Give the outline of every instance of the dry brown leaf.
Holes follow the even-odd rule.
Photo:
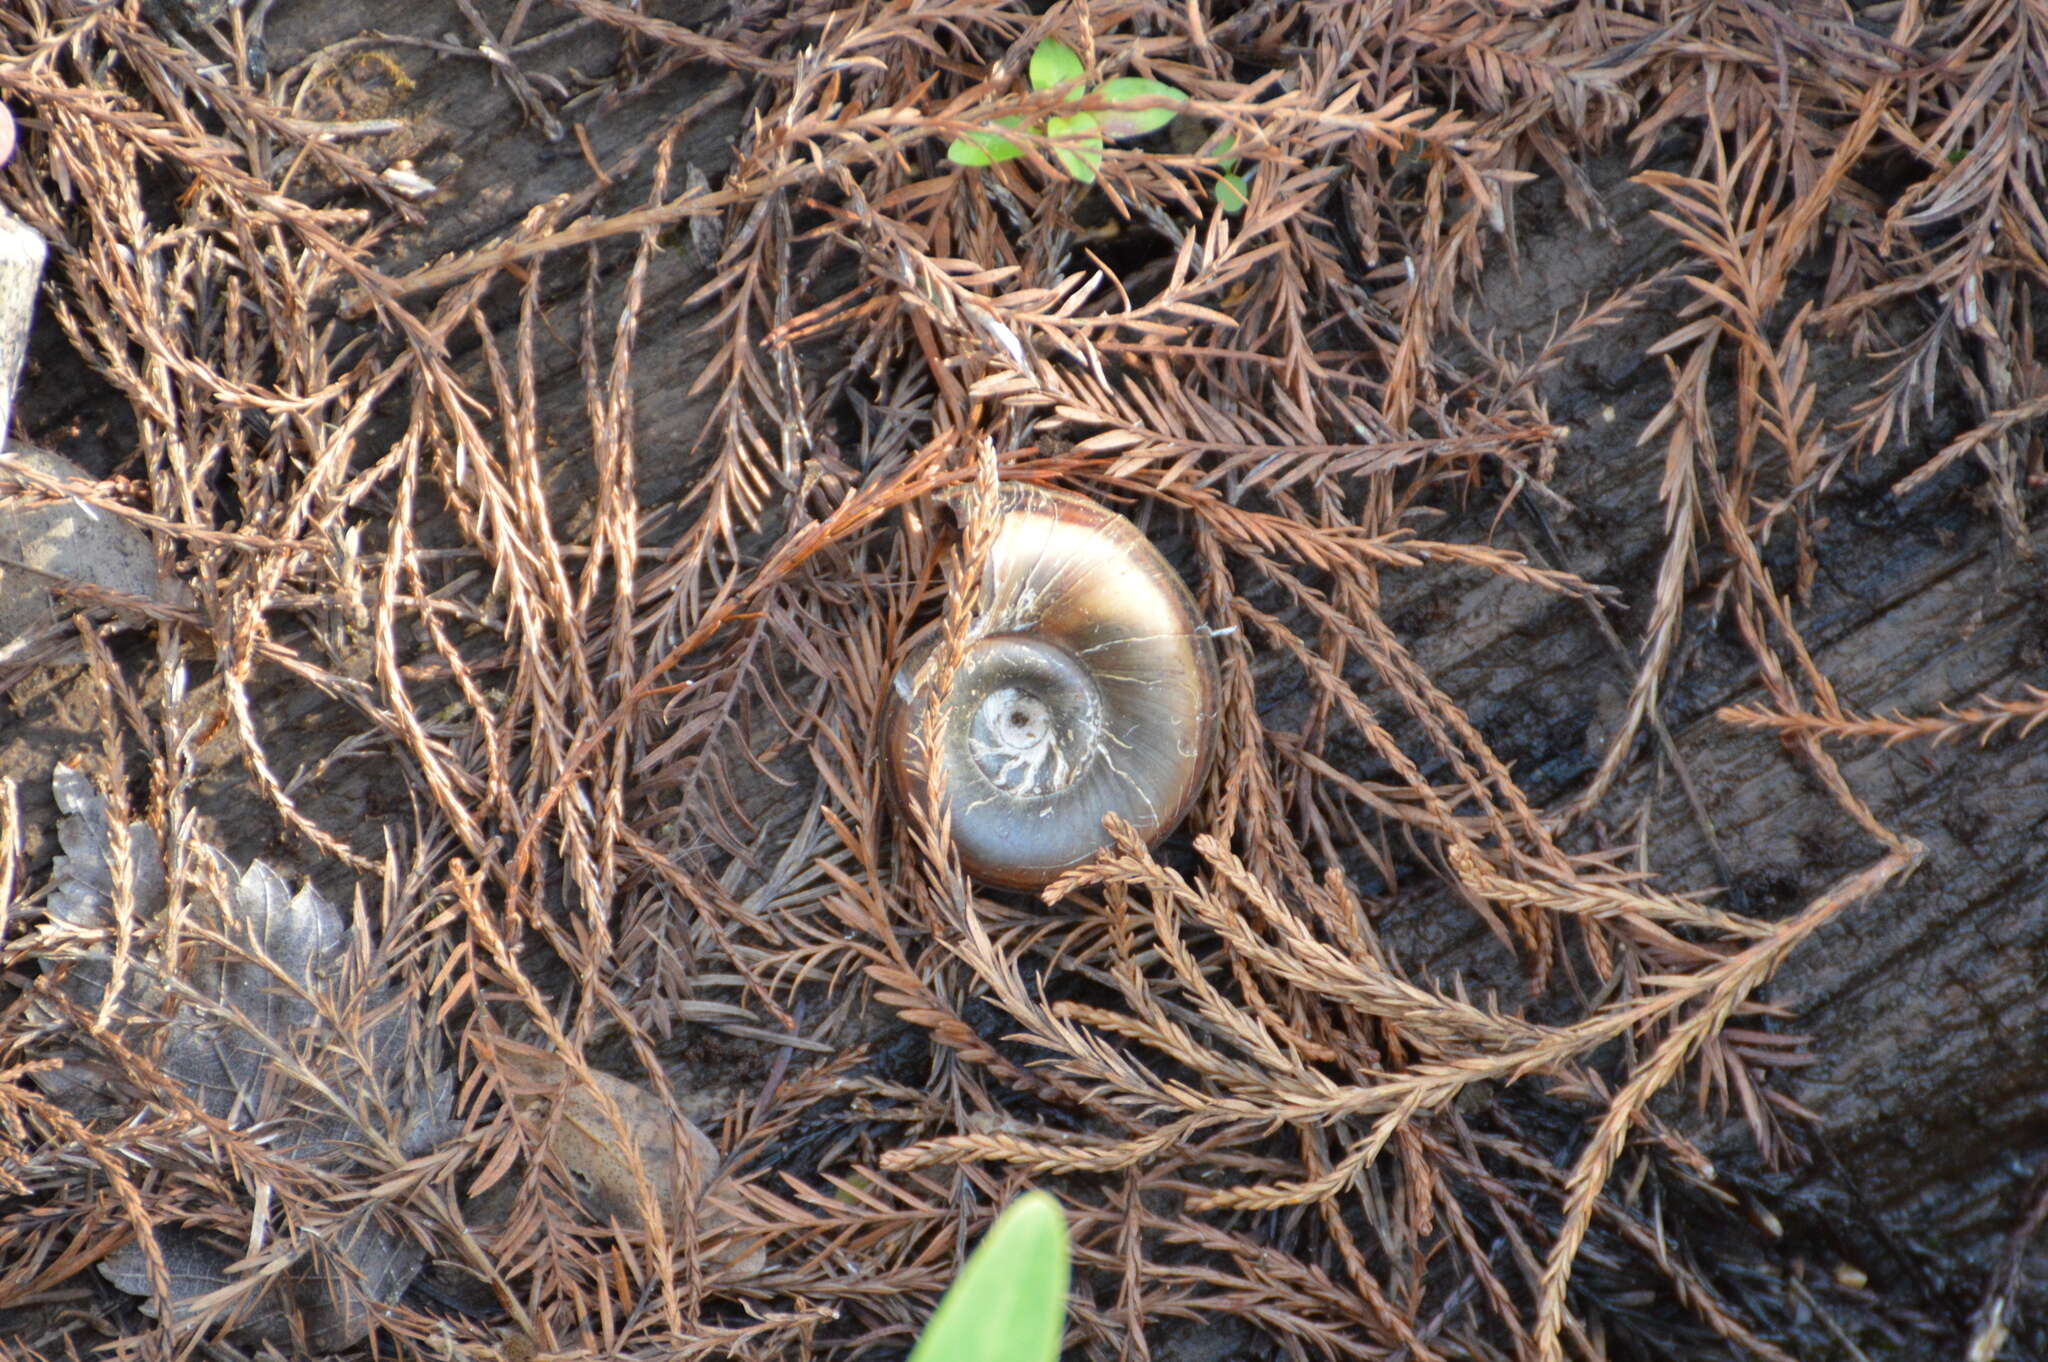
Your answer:
[[[490,1061],[516,1077],[520,1085],[510,1096],[530,1124],[546,1129],[550,1150],[587,1212],[601,1220],[645,1231],[648,1196],[665,1226],[678,1225],[686,1191],[694,1193],[692,1226],[701,1238],[734,1224],[732,1213],[721,1204],[719,1150],[706,1134],[644,1088],[604,1072],[567,1063],[545,1050],[499,1038],[486,1042]],[[741,1260],[745,1271],[758,1270],[763,1258],[757,1250]],[[732,1262],[730,1249],[713,1260]]]
[[[424,1252],[394,1227],[380,1198],[337,1198],[338,1179],[424,1155],[450,1135],[451,1083],[428,1064],[417,1017],[364,973],[368,957],[335,907],[308,883],[296,893],[262,860],[235,876],[223,855],[188,838],[186,851],[214,868],[225,897],[201,890],[172,908],[157,834],[139,820],[116,830],[105,799],[76,768],[61,765],[54,776],[62,847],[36,952],[47,986],[36,1013],[61,1039],[43,1051],[64,1065],[37,1075],[44,1092],[82,1118],[124,1124],[159,1112],[237,1132],[259,1132],[273,1162],[226,1174],[256,1206],[254,1242],[224,1242],[218,1230],[159,1222],[101,1262],[105,1275],[156,1315],[171,1305],[181,1326],[205,1328],[220,1320],[245,1339],[337,1350],[365,1337],[377,1307],[393,1301],[419,1270]]]

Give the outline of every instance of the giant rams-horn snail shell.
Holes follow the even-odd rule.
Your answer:
[[[925,673],[941,663],[943,620],[914,636],[896,675],[887,719],[886,744],[896,794],[906,807],[925,796],[925,771],[942,766],[953,838],[966,871],[983,882],[1014,888],[1040,888],[1104,848],[1103,815],[1116,812],[1150,844],[1165,836],[1185,816],[1204,778],[1212,753],[1219,683],[1213,644],[1185,584],[1129,520],[1081,497],[1021,483],[1002,483],[996,491],[996,522],[982,576],[985,607],[974,620],[949,694],[933,697]],[[921,753],[924,705],[935,700],[943,706],[936,753]]]

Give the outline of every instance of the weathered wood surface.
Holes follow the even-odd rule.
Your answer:
[[[1969,1302],[2024,1213],[2023,1192],[2048,1155],[2048,732],[1965,746],[1847,744],[1833,748],[1849,781],[1890,829],[1926,844],[1927,862],[1910,880],[1843,915],[1799,950],[1764,996],[1797,1013],[1785,1029],[1810,1033],[1819,1064],[1778,1076],[1782,1089],[1821,1116],[1813,1167],[1775,1184],[1782,1221],[1798,1222],[1797,1206],[1823,1207],[1836,1253],[1863,1258],[1875,1300],[1890,1292],[1938,1314]],[[1822,504],[1818,582],[1796,619],[1845,706],[1862,713],[1923,714],[2048,681],[2048,537],[2037,492],[2030,542],[2013,545],[1974,494],[1980,476],[1960,465],[1900,505],[1885,490],[1968,421],[1960,410],[1938,412],[1933,432],[1853,467]],[[1632,679],[1580,605],[1475,575],[1427,572],[1390,589],[1388,612],[1438,682],[1464,704],[1534,792],[1552,799],[1580,789]],[[1693,600],[1662,710],[1751,911],[1780,917],[1880,854],[1772,735],[1733,728],[1713,716],[1722,705],[1769,703],[1732,625],[1705,617],[1704,594]],[[1574,508],[1543,507],[1571,570],[1625,592],[1616,624],[1626,642],[1638,641],[1664,541],[1653,506],[1664,450],[1634,443],[1665,394],[1662,365],[1645,350],[1676,323],[1656,308],[1601,338],[1545,385],[1554,418],[1574,427],[1555,487]],[[1666,264],[1662,230],[1642,218],[1646,196],[1606,165],[1607,196],[1625,243],[1590,238],[1540,191],[1523,215],[1531,233],[1516,269],[1497,267],[1475,299],[1474,318],[1537,345],[1590,298]],[[1612,826],[1648,807],[1649,861],[1675,890],[1715,887],[1715,868],[1680,791],[1647,736],[1601,811]],[[1426,891],[1389,925],[1413,965],[1515,987],[1501,950],[1470,918]],[[1497,521],[1498,500],[1479,500],[1434,533],[1493,541],[1544,556],[1546,546],[1519,512]],[[1825,409],[1839,412],[1866,393],[1873,368],[1818,345]],[[2048,1309],[2048,1271],[2036,1271],[2028,1300],[2036,1320]],[[1740,1165],[1747,1141],[1730,1123],[1715,1150]],[[1902,1262],[1902,1245],[1928,1261]]]
[[[0,445],[5,445],[11,422],[16,390],[27,353],[36,293],[43,271],[47,247],[38,233],[0,206]],[[5,161],[5,151],[0,149],[0,163]]]

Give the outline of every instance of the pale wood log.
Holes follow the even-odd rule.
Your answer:
[[[26,355],[35,299],[46,257],[46,246],[38,232],[0,206],[0,446],[4,446],[11,418],[13,400]]]

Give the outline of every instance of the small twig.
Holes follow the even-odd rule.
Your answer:
[[[1869,1362],[1868,1357],[1833,1317],[1833,1313],[1824,1307],[1797,1276],[1788,1274],[1786,1279],[1788,1286],[1812,1314],[1848,1353],[1853,1362]]]
[[[2042,1170],[2033,1177],[2021,1201],[2025,1209],[2009,1236],[1998,1265],[1986,1285],[1984,1295],[1972,1319],[1970,1341],[1964,1362],[1994,1362],[2010,1337],[2013,1310],[2023,1279],[2023,1270],[2030,1245],[2048,1223],[2048,1164],[2044,1164]]]

